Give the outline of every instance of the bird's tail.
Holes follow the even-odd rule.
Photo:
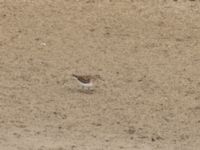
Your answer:
[[[74,74],[72,74],[72,76],[77,78],[78,76]]]

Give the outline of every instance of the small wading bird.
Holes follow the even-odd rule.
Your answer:
[[[72,74],[72,76],[76,78],[79,83],[82,87],[84,89],[90,90],[93,86],[93,80],[97,79],[98,77],[100,80],[100,76],[98,75],[93,76],[87,75],[78,75]]]

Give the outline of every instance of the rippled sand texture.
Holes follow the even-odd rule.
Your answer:
[[[200,148],[200,35],[200,1],[191,0],[80,0],[0,0],[0,150],[7,150],[196,150]],[[76,81],[70,74],[79,74],[100,75],[102,80],[96,80],[94,90],[90,92],[82,91]]]

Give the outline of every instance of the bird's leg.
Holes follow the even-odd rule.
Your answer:
[[[82,90],[84,90],[84,86],[82,84],[81,88],[82,86]]]

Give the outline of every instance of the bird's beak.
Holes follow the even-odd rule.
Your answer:
[[[104,81],[104,80],[100,75],[96,75],[96,78],[101,80]]]

